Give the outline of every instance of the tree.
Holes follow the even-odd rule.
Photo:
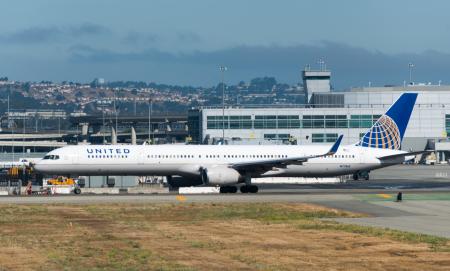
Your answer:
[[[56,100],[58,101],[62,101],[66,99],[65,98],[63,95],[59,94],[56,96]]]
[[[252,79],[250,83],[249,90],[262,91],[268,91],[272,90],[273,86],[275,86],[277,83],[276,79],[273,77],[264,77],[262,78],[256,78]]]

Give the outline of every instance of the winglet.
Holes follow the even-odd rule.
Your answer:
[[[326,155],[332,155],[336,153],[338,149],[343,138],[343,135],[340,135],[333,145],[330,149]]]

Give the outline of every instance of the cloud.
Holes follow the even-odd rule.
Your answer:
[[[16,31],[11,33],[7,34],[0,35],[0,42],[6,43],[21,44],[31,44],[51,42],[60,41],[70,39],[74,39],[86,36],[104,34],[112,33],[109,29],[103,26],[97,24],[89,23],[83,23],[83,24],[71,26],[61,27],[52,26],[42,27],[33,27]]]
[[[110,29],[104,26],[97,24],[87,22],[80,25],[74,26],[69,27],[67,32],[77,37],[87,35],[94,35],[107,34],[112,33]]]
[[[130,44],[135,45],[141,44],[146,45],[144,44],[154,43],[161,40],[161,38],[159,35],[151,33],[140,33],[133,31],[129,32],[128,32],[124,38],[122,38],[122,42],[126,44]]]
[[[326,61],[327,65],[332,71],[332,83],[337,90],[355,86],[367,85],[369,81],[375,86],[389,84],[402,85],[403,81],[409,79],[408,63],[412,61],[415,65],[413,76],[416,82],[436,82],[441,79],[445,82],[450,82],[447,72],[450,68],[450,54],[434,51],[428,51],[412,54],[388,54],[378,51],[374,51],[339,43],[324,41],[318,44],[312,45],[280,46],[240,46],[212,51],[195,51],[188,53],[173,53],[155,49],[150,49],[139,51],[116,51],[80,45],[71,47],[69,52],[70,62],[80,64],[96,64],[101,67],[118,66],[132,75],[139,74],[138,69],[152,73],[153,80],[164,79],[166,83],[189,83],[201,85],[217,82],[219,76],[217,67],[222,64],[228,66],[227,79],[234,82],[241,80],[247,80],[259,76],[273,75],[281,82],[295,83],[301,81],[301,70],[309,63],[313,69],[318,67],[317,61],[322,58]],[[101,71],[107,77],[108,69]]]
[[[202,39],[198,34],[191,32],[187,31],[185,32],[178,32],[176,36],[177,36],[177,40],[180,42],[184,42],[193,43],[201,42],[202,40]]]
[[[6,35],[0,36],[0,41],[14,43],[31,43],[42,42],[53,41],[59,39],[63,33],[60,28],[54,27],[33,27],[26,29],[22,30]]]
[[[104,62],[108,63],[131,62],[136,62],[155,61],[160,62],[173,61],[177,58],[175,56],[169,53],[165,53],[155,49],[145,50],[147,51],[127,52],[117,52],[105,49],[100,49],[85,45],[77,45],[70,47],[70,60],[77,62]]]

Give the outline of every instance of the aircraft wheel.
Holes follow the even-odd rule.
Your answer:
[[[249,190],[247,185],[244,185],[240,187],[241,194],[242,193],[249,193]]]
[[[353,176],[353,180],[357,181],[359,178],[359,177],[358,173],[354,173]]]
[[[236,193],[237,191],[237,187],[233,186],[223,186],[221,187],[220,188],[220,193]]]
[[[243,185],[245,186],[241,186],[240,189],[241,193],[257,193],[258,191],[258,187],[255,185]]]
[[[249,192],[252,193],[257,193],[258,191],[258,186],[254,185],[250,185],[252,186],[249,186]]]

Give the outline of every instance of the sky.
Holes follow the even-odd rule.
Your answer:
[[[450,22],[447,18],[450,7],[450,1],[388,0],[368,0],[316,1],[286,0],[277,1],[257,0],[230,0],[226,1],[206,0],[131,0],[127,1],[111,0],[23,0],[0,1],[2,13],[0,17],[0,77],[7,76],[13,80],[40,80],[89,82],[98,76],[108,81],[133,80],[171,84],[202,86],[213,86],[221,80],[219,65],[227,66],[225,81],[231,84],[264,76],[275,76],[278,81],[293,84],[301,81],[300,72],[308,64],[315,69],[322,58],[332,72],[332,85],[338,90],[356,86],[393,84],[400,85],[409,80],[408,62],[414,63],[413,81],[450,84]]]

